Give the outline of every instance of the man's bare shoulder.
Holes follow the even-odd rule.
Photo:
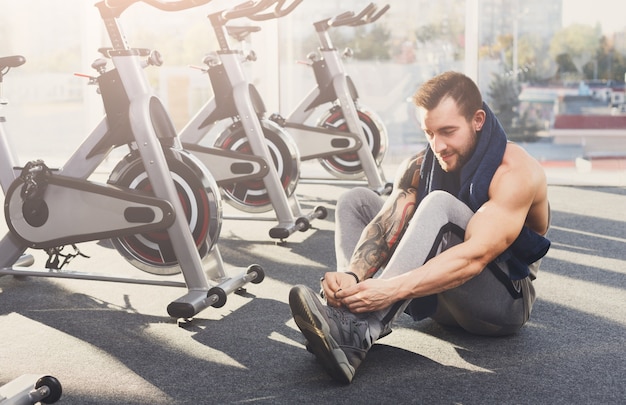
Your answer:
[[[540,180],[544,175],[544,171],[538,161],[533,157],[523,148],[515,143],[509,142],[506,148],[499,171],[501,170],[505,172],[512,172],[517,175],[524,176],[530,176],[530,180]]]
[[[513,143],[508,143],[502,162],[495,174],[490,187],[490,199],[497,195],[504,196],[508,199],[512,199],[527,206],[527,215],[526,224],[540,233],[545,232],[548,220],[547,180],[543,169],[539,162],[520,146]]]

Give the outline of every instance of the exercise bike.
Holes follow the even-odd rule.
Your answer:
[[[216,177],[226,202],[243,212],[252,213],[262,213],[274,210],[279,224],[269,230],[270,237],[283,240],[296,231],[305,231],[309,229],[311,220],[326,218],[327,209],[322,206],[315,207],[311,212],[304,214],[295,194],[295,189],[299,179],[300,157],[297,147],[287,132],[273,121],[265,118],[265,108],[258,92],[245,76],[242,65],[244,61],[252,59],[230,46],[228,36],[243,36],[251,32],[249,27],[227,27],[229,21],[242,18],[261,20],[281,17],[291,12],[302,0],[295,0],[285,8],[285,0],[261,0],[256,2],[248,1],[232,8],[213,13],[208,16],[220,48],[203,59],[207,67],[201,69],[208,74],[214,94],[178,134],[184,149],[191,151]],[[232,122],[216,138],[213,148],[202,147],[200,143],[218,124],[228,120]],[[271,220],[275,219],[259,216],[231,216],[232,219],[248,219]]]
[[[369,187],[380,194],[390,194],[392,184],[386,183],[383,171],[380,166],[387,150],[388,138],[386,129],[380,118],[373,112],[358,102],[358,92],[352,80],[347,74],[341,57],[351,57],[353,53],[349,47],[342,54],[335,48],[329,34],[331,28],[346,26],[354,27],[375,22],[390,8],[388,4],[378,11],[375,4],[371,3],[358,13],[346,12],[332,18],[324,19],[313,24],[320,44],[319,52],[309,53],[306,63],[312,67],[317,85],[306,95],[285,119],[276,114],[270,118],[279,123],[296,139],[303,160],[318,158],[321,165],[336,178],[348,181],[366,178]],[[348,131],[358,137],[358,147],[354,149],[347,148],[339,151],[328,148],[325,153],[304,155],[303,151],[314,150],[313,146],[319,141],[321,134],[334,134],[338,131]],[[318,118],[316,126],[304,125],[318,108],[330,103],[330,107]],[[303,182],[318,182],[313,179],[302,179]]]
[[[98,72],[98,77],[90,77],[89,82],[97,85],[104,101],[105,117],[60,169],[49,168],[40,159],[19,167],[15,154],[9,146],[4,117],[0,117],[0,180],[5,196],[4,212],[9,231],[0,241],[0,275],[17,275],[83,279],[180,287],[186,287],[189,292],[168,305],[167,313],[174,318],[189,318],[210,306],[219,307],[225,304],[227,294],[237,291],[248,282],[259,283],[264,279],[263,268],[253,264],[236,277],[227,277],[217,244],[221,225],[222,208],[218,188],[210,173],[193,155],[182,148],[166,110],[151,89],[144,71],[145,65],[160,63],[159,54],[143,49],[129,48],[117,19],[133,3],[140,1],[165,11],[177,11],[205,4],[211,0],[180,0],[175,2],[158,0],[108,0],[95,3],[113,47],[103,50],[113,61],[114,69],[106,70],[106,59],[100,58],[92,65]],[[136,278],[60,270],[57,262],[63,246],[110,238],[118,252],[138,269],[157,275],[183,274],[184,282]],[[106,185],[88,179],[112,150],[123,146],[128,147],[130,151],[111,172]],[[29,248],[46,250],[50,257],[46,272],[24,268],[33,264],[32,256],[24,253]],[[10,69],[26,63],[23,56],[0,57],[0,83]]]

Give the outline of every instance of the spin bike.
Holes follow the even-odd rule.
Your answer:
[[[251,59],[240,51],[231,49],[228,39],[228,35],[243,36],[251,32],[249,27],[226,27],[229,21],[241,18],[260,20],[281,17],[291,12],[302,0],[296,0],[285,8],[285,0],[261,0],[255,2],[249,1],[229,9],[213,13],[208,16],[219,45],[219,50],[205,57],[206,69],[201,69],[208,74],[214,94],[178,134],[184,148],[194,154],[216,178],[226,202],[243,212],[252,213],[261,213],[274,210],[279,224],[269,230],[270,237],[283,240],[296,231],[305,231],[309,229],[311,220],[326,218],[327,210],[322,206],[315,207],[310,213],[303,214],[294,191],[299,180],[300,158],[297,147],[287,132],[273,121],[265,118],[265,108],[258,92],[245,76],[242,65],[244,61]],[[200,143],[213,128],[229,119],[231,124],[217,136],[213,148],[201,147]],[[245,219],[274,220],[273,218],[249,216],[245,217],[232,216],[233,219]]]
[[[92,65],[100,75],[89,80],[98,86],[103,99],[106,115],[61,169],[48,168],[42,160],[29,162],[20,169],[14,152],[9,148],[8,137],[4,128],[5,117],[0,117],[0,178],[5,197],[4,211],[9,231],[0,241],[0,275],[19,275],[83,279],[182,287],[186,287],[189,292],[168,305],[167,311],[173,318],[189,318],[210,306],[219,307],[225,304],[227,294],[237,291],[248,282],[259,283],[265,278],[261,266],[253,265],[236,277],[227,277],[217,245],[221,224],[222,207],[217,186],[210,173],[193,155],[182,148],[170,119],[160,100],[153,93],[143,70],[142,57],[148,56],[147,64],[159,64],[158,54],[149,51],[129,48],[117,19],[123,11],[138,0],[110,0],[95,3],[104,23],[113,48],[104,50],[113,61],[114,69],[106,71],[106,60],[101,58]],[[53,259],[63,246],[110,238],[118,252],[134,266],[149,273],[160,275],[183,274],[184,282],[124,277],[102,274],[62,271],[54,260],[49,260],[46,272],[23,268],[33,263],[32,256],[23,253],[29,248],[44,249]],[[127,146],[130,151],[111,172],[106,185],[88,179],[111,151],[120,146]],[[180,0],[175,2],[158,0],[140,0],[154,7],[167,11],[177,11],[205,4],[210,0]],[[21,66],[26,60],[21,56],[0,57],[0,83],[11,68]]]
[[[388,138],[385,126],[379,117],[367,108],[358,103],[358,95],[355,85],[346,72],[341,57],[351,57],[353,52],[348,47],[342,54],[334,47],[328,32],[331,28],[343,26],[358,26],[375,22],[390,8],[389,4],[377,11],[376,5],[371,3],[359,13],[347,12],[313,23],[320,45],[319,52],[313,52],[308,55],[308,64],[312,67],[317,86],[309,92],[285,119],[276,114],[271,118],[282,125],[297,142],[303,160],[318,158],[321,165],[336,178],[348,181],[366,178],[369,187],[380,194],[390,194],[392,185],[385,182],[384,174],[380,166],[387,150]],[[330,147],[322,154],[304,154],[304,151],[312,151],[320,139],[319,134],[334,134],[338,131],[348,131],[357,137],[359,146],[355,149],[346,148],[338,152]],[[317,127],[304,124],[318,108],[329,103],[331,107],[317,119]],[[313,183],[315,179],[301,179]],[[334,138],[331,143],[338,145]]]

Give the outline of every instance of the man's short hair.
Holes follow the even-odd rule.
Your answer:
[[[425,82],[417,91],[413,97],[413,102],[417,107],[421,107],[429,111],[435,109],[444,98],[451,97],[456,103],[461,113],[468,122],[472,120],[476,111],[482,108],[482,97],[480,91],[474,81],[467,76],[461,73],[452,71],[448,71],[432,78]]]

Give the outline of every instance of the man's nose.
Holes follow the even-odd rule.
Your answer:
[[[440,152],[445,150],[447,147],[446,143],[439,137],[435,135],[432,140],[432,144],[431,147],[435,153],[440,153]]]

